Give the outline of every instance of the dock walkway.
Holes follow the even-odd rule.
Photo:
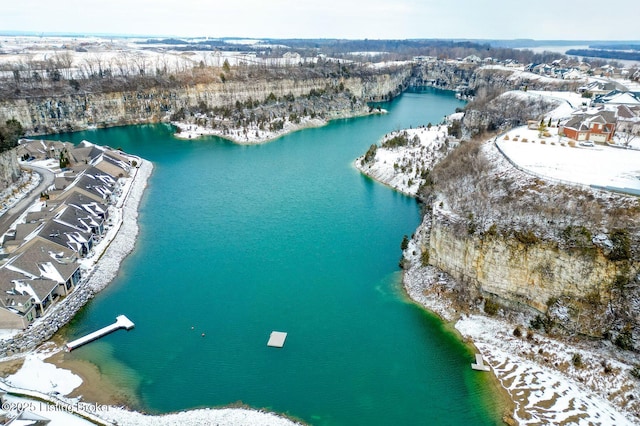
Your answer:
[[[483,358],[481,354],[476,354],[475,357],[476,363],[472,363],[471,366],[473,370],[490,372],[490,366],[484,363],[484,362]]]
[[[130,320],[124,315],[120,315],[116,318],[116,322],[108,326],[104,327],[89,334],[66,344],[67,351],[70,351],[110,333],[116,330],[123,328],[128,330],[134,327],[134,323]]]

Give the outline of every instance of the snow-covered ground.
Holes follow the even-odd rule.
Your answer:
[[[512,130],[497,138],[496,142],[501,151],[513,162],[526,171],[548,178],[568,183],[640,190],[640,151],[622,149],[603,145],[583,146],[576,142],[574,147],[569,146],[569,139],[557,136],[557,128],[549,128],[550,137],[541,138],[538,131],[521,127]]]
[[[62,395],[67,395],[82,384],[82,379],[71,371],[59,368],[50,363],[44,362],[44,359],[52,354],[48,351],[39,350],[30,353],[25,357],[23,366],[14,374],[7,377],[5,381],[12,386],[24,389],[34,390],[48,394],[56,392]]]
[[[240,129],[232,128],[225,133],[222,130],[190,124],[178,122],[172,122],[172,124],[180,129],[180,132],[175,133],[174,136],[181,139],[195,139],[203,136],[212,135],[227,139],[240,144],[258,144],[270,141],[289,133],[306,128],[319,127],[326,125],[327,121],[318,118],[302,117],[299,123],[293,123],[287,119],[284,124],[283,129],[277,131],[263,130],[259,129],[258,126],[251,126],[247,129]]]
[[[20,201],[27,196],[30,191],[39,185],[41,178],[39,174],[35,173],[25,172],[16,184],[0,192],[0,216],[2,215],[14,206]]]
[[[292,426],[301,424],[272,413],[248,409],[238,409],[234,408],[218,409],[201,409],[170,414],[155,416],[114,408],[106,411],[103,418],[116,424],[126,426],[151,425],[164,426],[183,425],[187,426],[194,425],[244,426],[252,425],[261,426]]]
[[[392,187],[397,190],[408,195],[415,196],[420,186],[425,181],[421,176],[421,171],[432,168],[434,163],[443,155],[441,150],[447,138],[447,126],[441,126],[423,127],[393,132],[385,136],[382,140],[382,145],[386,141],[404,133],[409,142],[407,146],[392,148],[378,147],[373,162],[363,163],[363,157],[359,157],[354,164],[361,172],[374,179]]]
[[[604,354],[578,349],[574,350],[561,343],[536,335],[518,337],[512,336],[515,327],[498,320],[477,315],[462,317],[454,326],[465,338],[470,338],[485,360],[492,368],[502,385],[512,397],[517,407],[514,413],[515,420],[521,425],[556,424],[600,425],[630,425],[635,424],[600,395],[594,393],[589,387],[592,382],[598,380],[619,382],[609,388],[612,399],[616,397],[613,392],[628,386],[631,388],[617,397],[625,399],[633,395],[634,384],[628,373],[629,367],[605,358]],[[574,353],[581,353],[582,364],[579,368],[573,365],[572,358]],[[605,373],[600,361],[604,359],[615,372]],[[550,366],[563,364],[568,373],[562,373],[558,367],[550,369]]]
[[[582,97],[580,93],[565,91],[542,91],[530,90],[526,92],[526,93],[550,98],[565,101],[573,108],[580,108],[583,104],[583,103],[587,105],[590,104],[590,99]],[[560,116],[556,118],[562,118],[565,116]],[[558,113],[554,113],[555,116],[559,115]],[[572,114],[570,110],[569,115]]]

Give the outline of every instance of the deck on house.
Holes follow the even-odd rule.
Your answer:
[[[134,323],[130,320],[124,315],[120,315],[116,318],[116,322],[112,324],[102,328],[80,338],[66,344],[67,351],[70,351],[110,333],[116,330],[123,328],[128,330],[134,327]]]

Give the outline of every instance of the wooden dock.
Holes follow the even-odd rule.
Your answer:
[[[134,323],[130,320],[124,315],[120,315],[116,318],[116,322],[108,326],[104,327],[89,334],[66,344],[66,349],[70,351],[90,342],[106,335],[116,330],[123,328],[129,330],[134,327]]]

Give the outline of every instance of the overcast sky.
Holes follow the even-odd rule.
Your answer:
[[[575,40],[640,40],[640,28],[637,20],[640,15],[640,3],[636,0],[619,0],[610,4],[599,0],[563,1],[541,0],[526,2],[513,0],[271,0],[13,0],[4,2],[0,16],[0,31],[20,31],[123,34],[228,37],[295,38],[403,39],[412,38],[456,38],[501,39],[528,38],[544,40],[558,39]]]

